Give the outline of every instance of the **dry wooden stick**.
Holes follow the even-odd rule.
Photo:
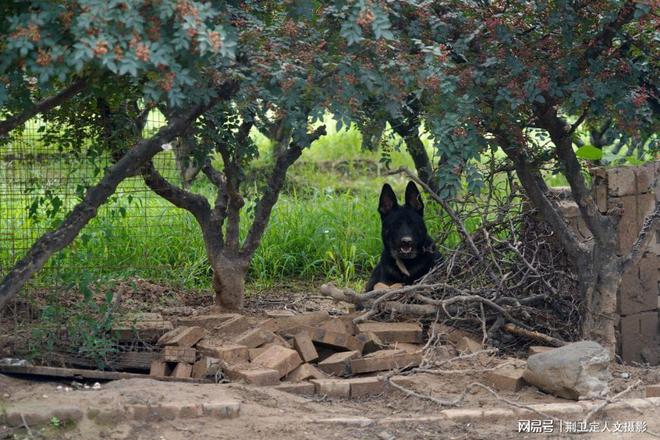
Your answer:
[[[509,333],[514,335],[528,337],[528,338],[543,342],[552,346],[559,347],[569,344],[566,342],[550,336],[536,331],[528,330],[511,323],[508,323],[501,327],[504,330]]]
[[[616,401],[629,392],[636,388],[643,383],[640,379],[621,392],[610,398],[606,398],[603,402],[592,409],[584,418],[583,423],[586,425],[592,417],[608,405]]]

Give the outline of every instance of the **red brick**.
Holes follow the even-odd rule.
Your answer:
[[[277,370],[265,368],[255,368],[247,367],[239,369],[230,368],[226,369],[225,372],[231,381],[242,381],[248,384],[259,386],[269,386],[279,384],[279,373]]]
[[[163,319],[159,313],[138,313],[118,320],[113,326],[111,333],[120,341],[131,341],[138,339],[147,342],[155,342],[164,334],[173,329],[172,323]]]
[[[171,375],[172,377],[181,378],[187,378],[191,377],[192,369],[192,365],[188,363],[182,362],[176,364],[176,366],[173,371]]]
[[[273,345],[255,358],[252,363],[256,366],[277,370],[280,378],[285,376],[292,371],[302,363],[301,358],[295,350]]]
[[[160,377],[168,376],[172,373],[172,368],[167,362],[160,360],[152,360],[150,368],[150,375]]]
[[[385,343],[403,342],[406,343],[419,343],[422,339],[422,329],[419,323],[390,322],[365,322],[357,325],[358,331],[364,333],[372,332],[377,336]]]
[[[330,317],[328,313],[324,311],[320,311],[290,316],[284,316],[271,318],[261,323],[260,326],[262,329],[275,332],[309,326],[315,326],[319,325]]]
[[[305,363],[301,365],[294,370],[286,376],[286,380],[290,382],[298,382],[303,381],[309,379],[318,379],[327,378],[327,375],[317,368],[310,364]]]
[[[230,319],[234,318],[240,315],[231,313],[229,314],[218,314],[200,315],[187,317],[177,318],[177,326],[198,326],[207,329],[211,329]]]
[[[226,343],[208,338],[205,338],[197,344],[198,351],[203,355],[221,360],[230,365],[246,362],[249,360],[249,353],[247,347],[240,345]]]
[[[360,333],[356,335],[356,338],[362,342],[364,342],[364,347],[362,353],[365,354],[373,353],[373,352],[381,350],[387,346],[378,336],[371,332],[365,333]]]
[[[319,327],[323,329],[331,332],[340,333],[344,333],[352,335],[353,333],[352,329],[347,326],[345,321],[339,318],[331,318],[322,323]]]
[[[183,362],[191,364],[195,362],[196,358],[197,351],[193,348],[186,348],[174,346],[165,346],[162,353],[163,355],[163,360],[170,362]]]
[[[301,382],[299,383],[285,383],[275,386],[274,389],[294,394],[301,395],[313,395],[315,392],[315,386],[313,383],[305,382]]]
[[[353,336],[345,333],[339,333],[327,331],[320,328],[313,328],[309,327],[305,329],[308,333],[313,341],[317,343],[344,350],[355,350],[361,353],[365,343]]]
[[[346,376],[351,374],[350,363],[351,359],[356,359],[360,357],[360,353],[357,351],[349,351],[337,353],[318,363],[318,368],[329,374],[337,376]]]
[[[200,360],[196,361],[193,367],[192,374],[191,374],[193,378],[202,378],[215,375],[221,369],[222,365],[222,361],[216,358],[204,356]]]
[[[303,331],[294,336],[293,343],[294,341],[294,348],[299,352],[300,356],[304,362],[309,362],[314,361],[318,358],[318,354],[310,337],[307,332]]]
[[[405,368],[418,366],[423,358],[421,353],[412,354],[399,350],[381,350],[383,351],[373,353],[362,358],[351,360],[351,370],[353,374],[365,373],[388,370]]]
[[[316,394],[323,395],[330,397],[341,398],[350,398],[350,384],[347,380],[335,379],[312,379],[310,382],[314,384]]]
[[[243,333],[235,339],[236,344],[245,346],[249,348],[255,348],[263,345],[269,342],[272,342],[275,337],[275,334],[257,327],[258,328],[250,329]]]
[[[195,327],[178,327],[160,337],[157,343],[159,345],[171,345],[188,348],[194,346],[199,340],[203,338],[205,334],[205,330],[201,327],[193,326]]]
[[[647,398],[652,397],[660,397],[660,384],[654,384],[652,385],[647,385],[645,394]]]
[[[385,382],[383,378],[379,377],[365,377],[361,378],[356,378],[348,379],[350,386],[350,398],[357,398],[371,396],[383,393],[385,386]]]
[[[524,368],[517,368],[513,366],[506,366],[492,371],[488,373],[487,380],[490,384],[498,390],[504,391],[517,392],[524,386],[525,382],[523,378]]]
[[[236,335],[241,333],[247,330],[250,325],[249,321],[243,315],[238,315],[225,321],[214,327],[213,334],[218,335]]]

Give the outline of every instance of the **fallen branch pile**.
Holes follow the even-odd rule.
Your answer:
[[[523,348],[533,342],[554,346],[560,346],[578,337],[580,317],[575,277],[564,254],[554,239],[549,226],[539,220],[534,210],[529,207],[510,174],[505,181],[500,174],[493,173],[486,183],[489,187],[484,198],[470,194],[465,199],[448,202],[440,198],[406,169],[397,170],[418,182],[440,205],[447,216],[445,234],[437,242],[448,244],[440,248],[444,256],[443,261],[415,285],[358,294],[350,289],[340,289],[330,284],[321,286],[321,293],[337,300],[354,304],[365,311],[355,322],[371,319],[390,320],[402,316],[445,321],[454,325],[483,335],[483,340],[501,348]]]

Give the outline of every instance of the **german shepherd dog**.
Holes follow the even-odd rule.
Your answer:
[[[383,249],[380,260],[374,269],[364,291],[371,291],[377,283],[383,283],[389,285],[400,283],[406,285],[410,285],[427,273],[435,264],[441,260],[441,256],[427,232],[423,217],[424,206],[418,189],[414,182],[410,181],[406,188],[404,205],[400,207],[392,187],[388,184],[384,184],[380,196],[378,210],[381,217]]]

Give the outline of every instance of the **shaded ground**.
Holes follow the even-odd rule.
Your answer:
[[[466,422],[439,417],[444,408],[426,399],[408,396],[388,386],[383,394],[360,400],[328,399],[320,396],[302,397],[267,388],[250,387],[239,384],[191,384],[160,382],[149,380],[116,381],[102,384],[100,390],[86,389],[67,391],[71,381],[45,381],[27,380],[0,375],[0,410],[30,403],[56,407],[76,405],[85,413],[91,408],[105,409],[133,404],[157,405],[161,403],[182,401],[200,404],[221,400],[241,402],[240,417],[231,419],[220,419],[212,417],[186,418],[172,418],[159,416],[135,417],[118,416],[101,422],[90,421],[87,417],[75,424],[60,426],[53,422],[44,427],[10,429],[0,427],[0,438],[93,439],[155,439],[159,440],[196,439],[307,439],[311,438],[374,439],[418,439],[449,438],[456,439],[539,438],[540,434],[519,434],[517,417],[479,418]],[[459,370],[454,373],[413,375],[405,386],[421,394],[443,399],[458,397],[471,382],[486,382],[486,372],[461,372],[461,370],[486,369],[510,360],[502,356],[454,362],[446,369]],[[143,283],[138,292],[126,292],[122,306],[134,310],[160,311],[167,317],[204,313],[210,310],[210,298],[181,292],[164,292],[158,287]],[[338,313],[345,312],[344,307],[318,295],[287,290],[250,296],[246,313],[256,316],[265,310],[286,308],[301,312],[323,309]],[[613,365],[613,379],[610,385],[612,395],[624,390],[639,379],[648,384],[660,382],[660,370]],[[609,423],[637,420],[646,422],[648,431],[660,432],[660,420],[657,407],[652,410],[620,409],[602,413],[594,420]],[[500,392],[500,397],[523,404],[561,403],[567,401],[547,395],[530,386],[518,392]],[[468,394],[460,408],[503,409],[512,407],[483,390],[479,389]],[[654,438],[649,432],[628,434],[583,434],[579,438]],[[626,394],[626,398],[644,397],[641,387]],[[327,422],[323,419],[350,419],[351,423]],[[581,420],[585,413],[563,419],[574,421]],[[567,434],[555,433],[551,438],[566,438]],[[362,424],[355,418],[369,418]],[[420,422],[421,417],[437,418]]]

